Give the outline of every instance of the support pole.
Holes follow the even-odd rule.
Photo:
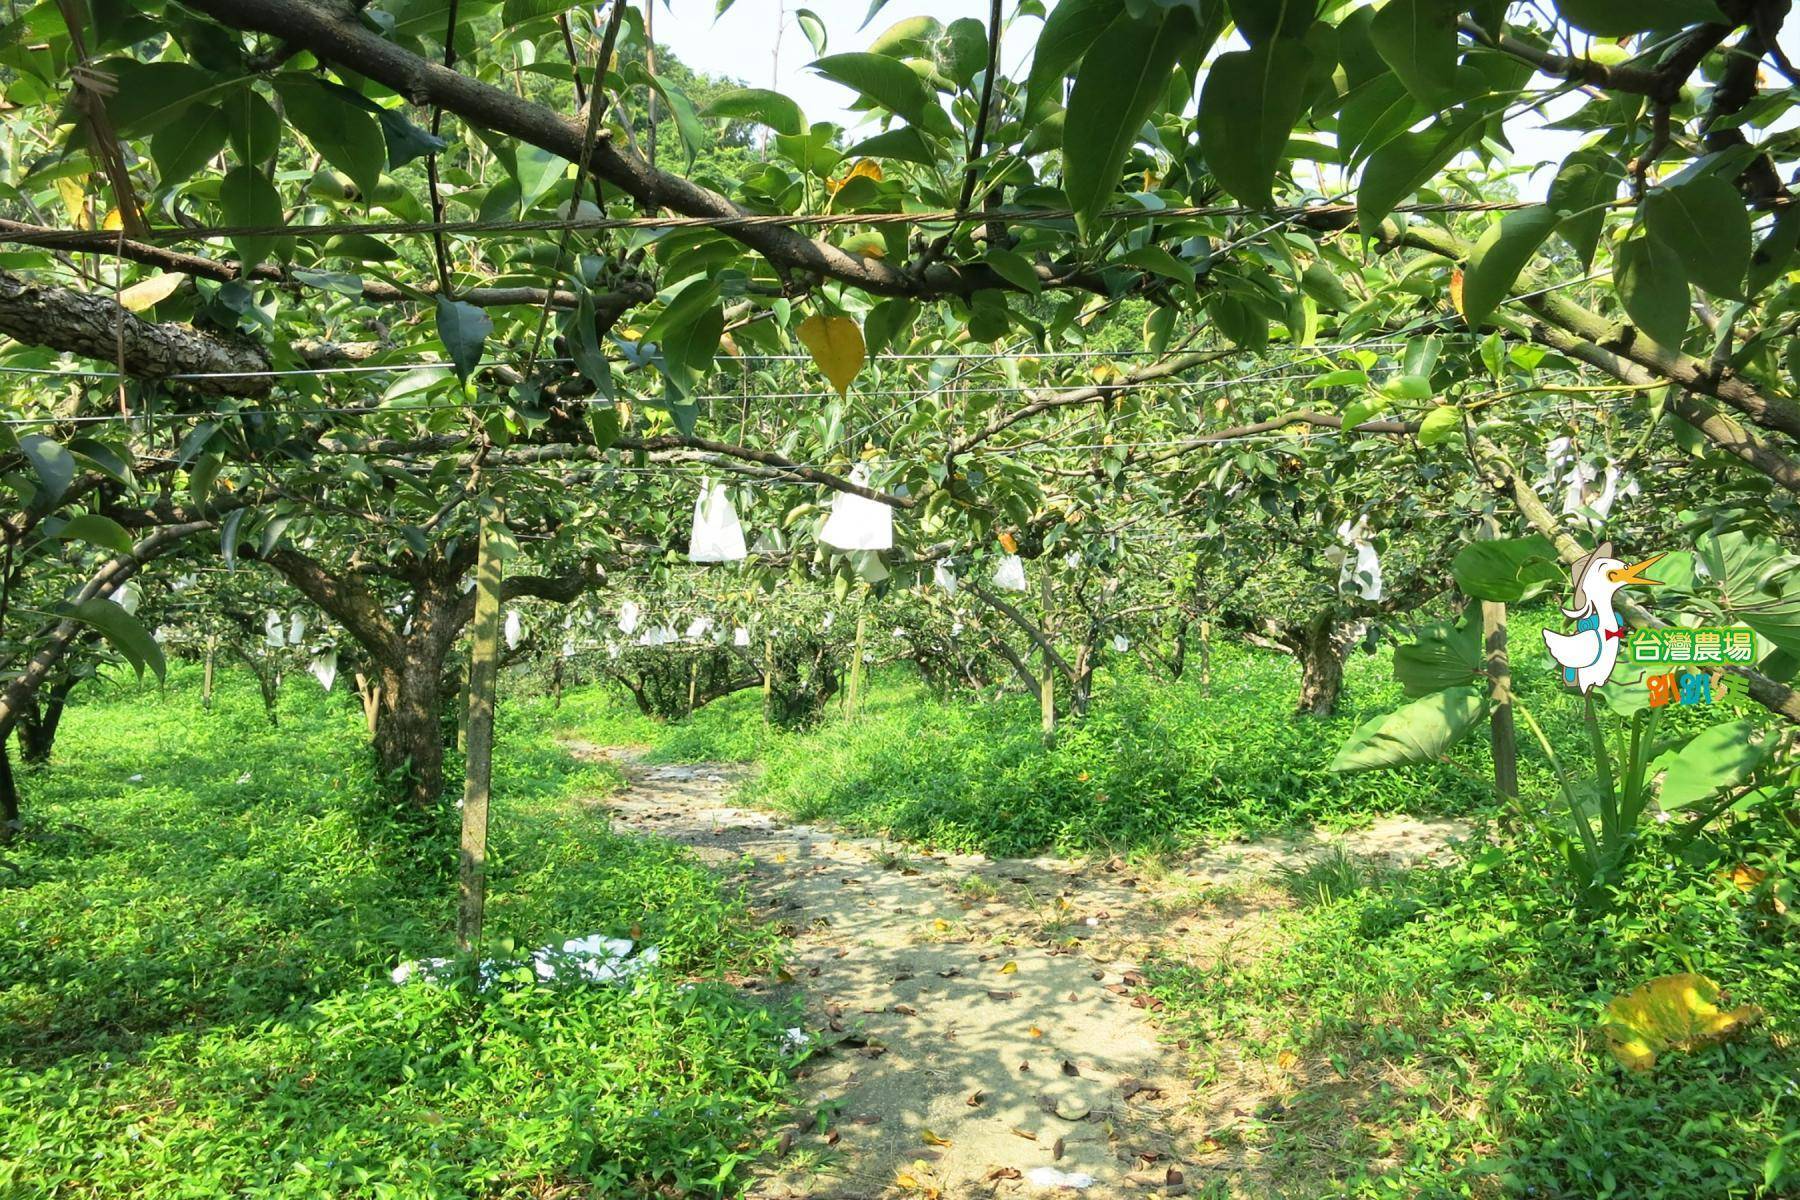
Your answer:
[[[697,698],[697,685],[700,662],[698,652],[690,663],[690,677],[686,709],[689,716],[694,712]]]
[[[1210,688],[1211,672],[1210,621],[1203,619],[1200,623],[1200,647],[1201,669],[1200,679],[1203,694]]]
[[[765,636],[765,650],[763,674],[763,713],[766,724],[772,720],[772,685],[774,665],[773,648],[773,636],[770,634]]]
[[[213,705],[214,689],[216,647],[217,639],[216,635],[208,635],[204,664],[202,700],[203,709],[210,711]]]
[[[1518,793],[1516,728],[1514,722],[1510,666],[1507,644],[1506,608],[1504,602],[1480,601],[1486,670],[1490,687],[1491,709],[1490,727],[1495,787],[1504,796],[1515,797]],[[1492,540],[1498,537],[1498,522],[1490,515],[1483,520],[1482,540]]]
[[[495,704],[500,635],[500,576],[499,513],[489,504],[483,504],[477,566],[475,615],[473,621],[467,729],[467,761],[463,804],[457,924],[458,949],[472,953],[480,944],[485,902],[485,863],[488,828]]]
[[[864,671],[864,659],[867,621],[867,613],[859,613],[856,630],[853,658],[849,682],[848,707],[852,713],[859,712],[863,701]]]
[[[1042,653],[1042,676],[1040,686],[1041,715],[1042,719],[1041,737],[1044,747],[1053,746],[1056,740],[1057,725],[1054,666],[1049,652],[1046,648]],[[1051,620],[1052,586],[1048,569],[1045,565],[1042,571],[1043,628],[1045,641],[1049,642],[1051,635]]]

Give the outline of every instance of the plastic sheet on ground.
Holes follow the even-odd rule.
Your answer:
[[[660,958],[656,946],[637,948],[633,940],[594,934],[535,950],[528,960],[518,961],[483,959],[479,966],[480,986],[484,989],[500,979],[502,972],[529,965],[539,980],[565,982],[625,983],[655,966]],[[415,980],[442,982],[451,976],[456,960],[441,957],[403,963],[391,972],[391,981],[398,986]]]

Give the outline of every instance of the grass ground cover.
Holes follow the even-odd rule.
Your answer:
[[[599,931],[658,946],[663,968],[640,988],[392,986],[386,976],[400,960],[449,952],[451,831],[397,826],[374,805],[355,702],[302,685],[284,689],[279,731],[265,723],[253,686],[227,674],[213,712],[201,710],[194,676],[178,671],[163,692],[99,686],[69,713],[54,767],[28,780],[43,833],[7,850],[18,870],[0,876],[0,1195],[525,1196],[583,1181],[615,1195],[658,1181],[695,1195],[717,1192],[762,1145],[759,1129],[783,1093],[785,1014],[748,1006],[715,979],[725,971],[759,972],[774,963],[775,940],[681,850],[655,841],[617,837],[572,801],[613,787],[609,770],[575,764],[528,711],[514,708],[500,739],[489,922],[491,945],[529,947]]]

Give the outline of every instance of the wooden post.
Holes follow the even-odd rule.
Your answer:
[[[1049,747],[1055,744],[1057,729],[1054,668],[1048,649],[1042,653],[1042,677],[1040,687],[1040,696],[1042,725],[1041,734],[1043,746]],[[1045,641],[1049,642],[1051,638],[1051,617],[1052,587],[1048,566],[1040,563],[1042,570],[1042,596],[1043,608],[1042,625]]]
[[[687,699],[687,714],[691,716],[694,711],[697,697],[697,683],[700,664],[699,654],[697,651],[690,665],[690,678]]]
[[[203,708],[209,712],[213,704],[215,671],[216,635],[209,635],[205,653],[202,700]]]
[[[867,619],[867,613],[859,613],[856,631],[848,694],[848,708],[853,713],[859,711],[862,705],[864,677],[864,659]]]
[[[475,951],[480,944],[485,901],[485,862],[489,812],[495,702],[500,636],[500,557],[498,512],[485,505],[480,524],[475,614],[472,628],[467,733],[467,759],[462,819],[457,936],[459,949],[466,953]]]
[[[768,633],[765,637],[765,654],[763,674],[763,713],[766,724],[772,718],[772,687],[774,660],[773,655],[773,635]]]
[[[1211,677],[1210,670],[1210,621],[1203,619],[1200,623],[1200,647],[1201,669],[1200,680],[1203,692],[1209,689]]]
[[[1486,672],[1489,679],[1491,706],[1490,727],[1495,787],[1503,796],[1516,797],[1518,792],[1516,731],[1514,722],[1510,668],[1507,644],[1506,607],[1503,602],[1481,601],[1480,606],[1484,644]],[[1490,516],[1483,521],[1482,540],[1492,540],[1498,537],[1498,523]]]

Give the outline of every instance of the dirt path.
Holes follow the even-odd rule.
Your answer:
[[[1190,954],[1240,944],[1279,903],[1233,897],[1195,907],[1170,898],[1235,882],[1316,853],[1323,842],[1260,843],[1207,853],[1157,882],[1133,877],[1121,864],[1080,864],[1058,859],[993,860],[977,855],[931,855],[730,805],[731,769],[712,765],[649,765],[615,752],[632,786],[606,802],[615,827],[684,842],[720,871],[741,871],[760,911],[792,938],[788,965],[806,998],[809,1034],[824,1051],[809,1062],[787,1154],[751,1190],[757,1199],[1028,1196],[1058,1192],[1103,1200],[1124,1196],[1189,1194],[1242,1164],[1200,1135],[1215,1104],[1190,1094],[1181,1051],[1159,1035],[1139,968],[1155,939],[1181,938]],[[1456,827],[1392,820],[1348,839],[1349,850],[1411,859],[1441,846]]]

